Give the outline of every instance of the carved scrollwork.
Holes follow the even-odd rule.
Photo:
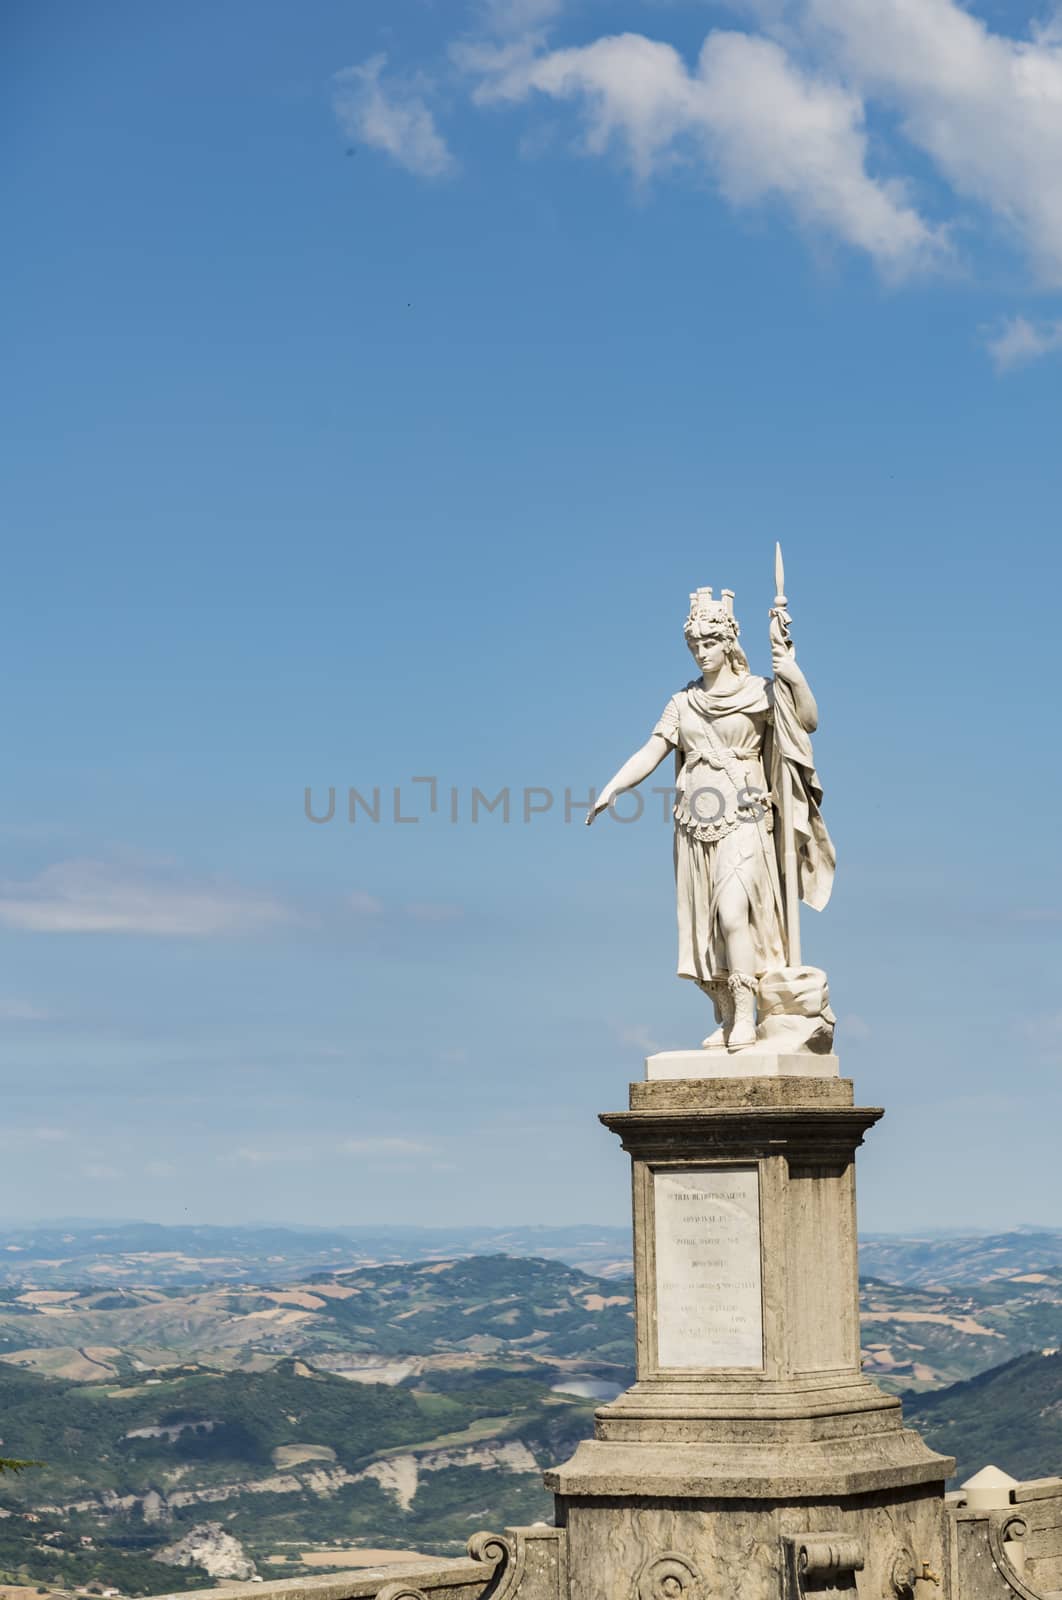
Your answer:
[[[423,1591],[410,1586],[398,1579],[387,1583],[376,1592],[376,1600],[428,1600]]]
[[[652,1559],[642,1570],[637,1581],[636,1600],[706,1600],[702,1577],[697,1567],[690,1558],[672,1551]]]
[[[513,1547],[510,1541],[503,1536],[485,1531],[474,1533],[467,1543],[467,1553],[472,1560],[486,1563],[496,1567],[509,1565],[513,1558]]]
[[[467,1552],[471,1559],[490,1568],[483,1575],[484,1587],[481,1600],[515,1600],[519,1593],[528,1594],[529,1588],[535,1597],[555,1596],[559,1600],[568,1595],[566,1531],[541,1522],[530,1526],[506,1528],[504,1535],[480,1531],[467,1542]]]
[[[1038,1593],[1029,1587],[1013,1564],[1006,1546],[1025,1539],[1028,1528],[1026,1516],[1014,1509],[990,1514],[988,1524],[988,1541],[992,1558],[1001,1576],[1013,1592],[1025,1600],[1040,1600]]]

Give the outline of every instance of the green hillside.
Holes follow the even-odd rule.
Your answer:
[[[1040,1349],[1062,1343],[1062,1275],[1042,1274],[1031,1281],[1024,1275],[966,1287],[917,1288],[868,1279],[861,1283],[861,1341],[864,1353],[864,1369],[886,1388],[901,1393],[938,1388],[973,1376],[1031,1349]]]
[[[957,1458],[956,1482],[960,1483],[990,1462],[1020,1480],[1062,1474],[1062,1351],[1049,1354],[1030,1353],[945,1389],[904,1400],[905,1415],[935,1449]]]
[[[413,1386],[353,1383],[294,1360],[283,1360],[267,1372],[223,1372],[192,1365],[172,1373],[104,1384],[73,1384],[0,1366],[0,1400],[5,1450],[45,1464],[0,1483],[0,1580],[77,1585],[102,1577],[132,1594],[173,1590],[175,1573],[150,1561],[151,1553],[205,1520],[220,1518],[266,1575],[299,1572],[304,1551],[362,1542],[453,1554],[461,1551],[473,1522],[535,1521],[550,1514],[551,1502],[541,1486],[541,1467],[568,1454],[591,1427],[592,1403],[552,1390],[560,1373],[540,1364],[430,1371]]]

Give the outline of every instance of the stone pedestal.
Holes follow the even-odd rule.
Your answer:
[[[595,1436],[546,1477],[567,1535],[571,1600],[648,1600],[733,1595],[745,1600],[847,1590],[877,1597],[910,1593],[911,1572],[944,1572],[944,1480],[954,1467],[903,1426],[901,1404],[863,1376],[860,1363],[854,1152],[882,1112],[854,1106],[849,1079],[787,1074],[760,1078],[664,1079],[631,1085],[630,1110],[602,1117],[632,1157],[638,1378],[632,1388],[596,1413]]]

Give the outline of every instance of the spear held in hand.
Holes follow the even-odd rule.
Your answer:
[[[787,966],[793,968],[801,966],[801,947],[799,914],[800,888],[793,811],[793,781],[789,763],[784,756],[778,763],[779,785],[778,803],[781,832],[781,857],[786,933]],[[775,600],[770,612],[770,636],[773,653],[778,647],[792,654],[793,648],[789,630],[791,619],[787,609],[787,600],[784,590],[784,567],[780,543],[776,542],[775,569]],[[776,676],[774,681],[775,695],[790,694],[788,686]]]

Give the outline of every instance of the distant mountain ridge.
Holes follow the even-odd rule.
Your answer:
[[[1003,1233],[914,1236],[869,1235],[860,1239],[859,1259],[861,1276],[910,1285],[971,1285],[1039,1273],[1062,1277],[1062,1229],[1025,1227]]]
[[[97,1284],[195,1287],[224,1282],[275,1283],[297,1279],[318,1270],[338,1271],[372,1265],[497,1254],[555,1260],[607,1278],[630,1276],[630,1227],[588,1224],[554,1227],[533,1225],[441,1227],[371,1225],[319,1228],[271,1224],[238,1226],[73,1222],[0,1227],[0,1287],[22,1285],[42,1288]],[[1062,1274],[1062,1229],[1024,1227],[1000,1233],[872,1234],[860,1241],[860,1274],[895,1284],[926,1285],[975,1285],[1028,1273]]]
[[[41,1288],[103,1282],[188,1287],[229,1281],[280,1282],[317,1270],[500,1253],[556,1260],[605,1276],[630,1273],[630,1228],[589,1225],[433,1228],[378,1225],[324,1228],[123,1223],[111,1225],[94,1223],[0,1227],[0,1286],[28,1283]]]

